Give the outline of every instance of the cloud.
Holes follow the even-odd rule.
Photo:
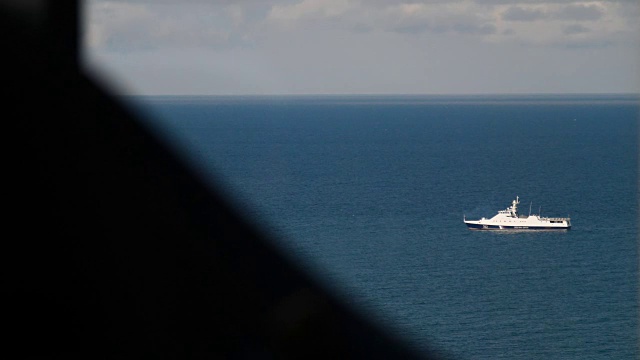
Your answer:
[[[292,4],[277,4],[272,7],[267,17],[270,21],[290,21],[301,20],[310,17],[337,17],[342,15],[359,5],[358,2],[347,0],[304,0],[300,2]]]
[[[490,14],[483,11],[470,2],[432,2],[428,3],[410,3],[382,6],[368,10],[370,26],[380,31],[408,34],[419,34],[423,33],[442,34],[447,33],[451,34],[480,35],[491,34],[496,31],[495,18]]]
[[[605,10],[603,6],[599,4],[587,4],[575,3],[567,5],[559,5],[551,3],[543,4],[538,3],[538,5],[530,6],[525,6],[519,5],[509,6],[502,14],[502,19],[509,21],[533,21],[549,19],[554,19],[574,21],[596,21],[601,19],[605,14]]]
[[[241,28],[248,22],[244,9],[233,4],[218,6],[202,1],[190,1],[185,4],[178,5],[168,2],[153,3],[145,1],[100,1],[94,0],[88,2],[84,37],[85,44],[90,48],[101,50],[126,52],[135,51],[145,51],[164,48],[203,48],[228,46],[232,43],[239,44],[247,38],[248,28]]]
[[[602,48],[624,43],[630,46],[636,46],[639,32],[637,17],[633,19],[628,14],[640,11],[640,3],[631,1],[550,0],[546,1],[518,0],[509,1],[489,0],[476,0],[476,3],[483,3],[487,8],[491,8],[499,15],[500,19],[497,23],[497,31],[495,35],[486,36],[485,40],[493,42],[508,42],[517,43],[523,46],[537,46],[562,47],[571,49],[595,47]]]
[[[632,4],[638,2],[635,0],[473,0],[473,2],[478,4],[485,5],[506,5],[510,6],[515,5],[552,5],[575,4],[595,3],[606,4]]]
[[[524,44],[555,44],[569,36],[580,34],[585,37],[607,38],[609,42],[628,41],[630,34],[638,30],[637,17],[630,16],[639,12],[639,3],[632,1],[532,0],[406,0],[401,2],[389,0],[279,0],[267,2],[256,0],[233,1],[229,0],[189,0],[178,3],[167,0],[136,0],[126,1],[88,0],[89,17],[85,42],[90,48],[108,51],[140,51],[163,48],[210,48],[252,46],[275,36],[281,36],[285,30],[309,33],[327,30],[374,36],[381,33],[389,33],[405,36],[421,36],[440,35],[468,37],[490,43],[513,42]],[[589,31],[574,25],[589,22]]]
[[[112,2],[98,2],[91,9],[87,15],[87,19],[88,25],[86,26],[85,41],[90,47],[105,47],[113,49],[121,49],[149,47],[142,34],[149,32],[148,26],[152,23],[153,16],[144,5]]]
[[[190,94],[305,93],[422,93],[612,91],[638,91],[629,74],[638,68],[638,44],[640,5],[637,1],[568,0],[187,0],[178,2],[167,0],[87,0],[85,57],[124,74],[124,80],[140,93]]]
[[[541,10],[537,8],[526,8],[519,6],[509,6],[502,14],[502,19],[509,21],[534,21],[546,18],[548,15],[546,11]]]
[[[566,35],[570,35],[587,33],[590,32],[590,29],[580,24],[573,24],[564,27],[563,32]]]
[[[403,2],[375,0],[370,1],[348,0],[303,0],[291,3],[277,4],[272,6],[266,17],[266,24],[273,26],[283,26],[290,30],[294,28],[309,30],[315,26],[325,23],[332,27],[339,27],[346,31],[363,32],[379,31],[406,34],[432,33],[487,34],[495,32],[495,27],[492,23],[493,17],[489,14],[477,11],[476,5],[469,1],[449,1]]]
[[[603,17],[605,12],[602,6],[598,4],[573,4],[563,7],[555,16],[559,19],[577,21],[594,21],[599,20]]]

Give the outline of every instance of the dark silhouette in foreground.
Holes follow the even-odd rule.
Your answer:
[[[225,201],[201,181],[137,121],[135,116],[79,71],[77,36],[78,3],[71,1],[49,1],[42,23],[26,25],[20,17],[2,8],[0,19],[5,28],[0,36],[6,64],[3,68],[5,143],[4,160],[6,228],[1,253],[4,350],[10,353],[28,356],[73,355],[109,357],[140,356],[238,358],[417,358],[405,345],[337,302],[336,298],[278,254],[261,233],[237,216]]]

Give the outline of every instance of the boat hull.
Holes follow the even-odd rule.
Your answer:
[[[525,225],[517,226],[497,225],[481,224],[465,223],[470,230],[491,230],[495,231],[508,230],[514,231],[515,230],[519,231],[534,230],[570,230],[572,226],[523,226]]]
[[[498,213],[490,219],[484,218],[477,220],[467,220],[463,214],[463,221],[468,228],[474,230],[493,230],[502,231],[506,230],[515,231],[544,230],[569,230],[571,227],[571,222],[569,217],[544,217],[530,213],[526,216],[519,215],[517,205],[520,203],[517,195],[516,199],[512,201],[512,205],[506,209],[498,211]]]

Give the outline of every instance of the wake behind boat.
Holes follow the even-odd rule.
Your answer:
[[[467,220],[463,215],[463,220],[469,229],[476,230],[569,230],[571,226],[570,218],[552,218],[529,214],[528,216],[518,214],[517,207],[519,203],[519,197],[516,197],[511,206],[504,210],[500,210],[497,215],[490,219],[482,218],[479,220]]]

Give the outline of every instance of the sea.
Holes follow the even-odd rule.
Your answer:
[[[639,95],[607,95],[530,95],[416,96],[412,95],[278,96],[175,96],[125,97],[125,101],[142,114],[143,123],[168,144],[201,177],[232,201],[238,212],[265,231],[280,251],[334,292],[344,302],[403,339],[417,352],[437,351],[456,359],[639,359],[639,195]],[[490,217],[508,206],[519,195],[521,213],[572,218],[570,231],[497,232],[468,230],[462,220]]]

